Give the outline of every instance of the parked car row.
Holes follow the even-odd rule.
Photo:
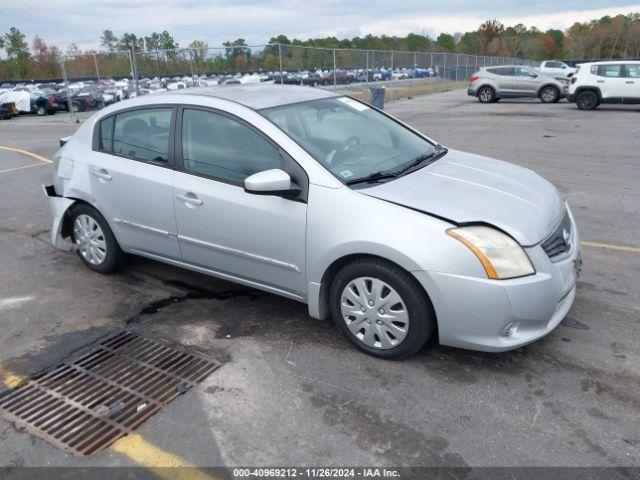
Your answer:
[[[167,77],[143,77],[136,83],[130,79],[71,82],[66,87],[64,83],[4,83],[0,85],[0,103],[14,103],[20,114],[34,114],[42,116],[62,111],[81,112],[103,108],[113,103],[138,96],[147,95],[167,90],[172,91],[196,87],[241,84],[276,83],[314,86],[368,82],[437,77],[439,74],[438,67],[418,68],[381,68],[331,70],[273,71],[258,73],[213,74],[206,73]]]
[[[340,70],[333,71],[333,70],[324,71],[320,70],[312,71],[288,72],[283,72],[281,77],[279,72],[271,73],[267,74],[267,80],[273,79],[274,83],[292,84],[301,85],[309,85],[313,86],[338,84],[342,85],[360,82],[368,82],[409,79],[412,78],[428,78],[438,76],[438,68],[430,67],[428,68],[417,68],[411,69],[403,68],[393,69],[382,68],[362,69]]]
[[[554,103],[563,98],[575,103],[580,110],[591,110],[603,103],[632,104],[640,104],[640,61],[606,61],[581,64],[567,72],[567,77],[558,76],[554,72],[544,73],[542,68],[537,69],[519,65],[510,65],[482,68],[470,77],[467,93],[471,96],[477,97],[480,102],[487,103],[496,102],[503,98],[520,98],[527,97],[538,98],[544,103]],[[544,65],[555,62],[543,62]]]

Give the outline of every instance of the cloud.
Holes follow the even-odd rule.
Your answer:
[[[443,32],[451,33],[475,30],[488,17],[484,15],[468,15],[462,16],[455,14],[433,15],[402,19],[374,21],[363,26],[363,31],[374,34],[401,35],[403,36],[411,32],[420,32],[424,29],[428,33],[434,35]],[[551,28],[565,30],[576,22],[586,22],[607,15],[627,14],[640,11],[640,4],[630,5],[631,6],[603,8],[586,10],[572,10],[550,13],[522,15],[496,16],[506,27],[521,23],[528,27],[536,26],[539,30],[546,30]]]
[[[471,2],[467,0],[452,0],[445,2],[409,0],[400,1],[378,0],[288,0],[184,0],[180,2],[165,0],[50,0],[45,4],[40,0],[23,0],[16,2],[0,1],[0,31],[5,31],[12,26],[19,28],[31,41],[36,34],[47,42],[64,48],[74,42],[82,49],[99,48],[99,36],[104,29],[111,29],[117,34],[128,32],[144,36],[153,31],[168,30],[183,47],[195,39],[205,40],[211,46],[240,37],[252,44],[264,44],[273,36],[282,33],[291,38],[315,38],[331,35],[343,38],[368,34],[406,35],[411,32],[436,36],[442,32],[462,32],[476,29],[481,22],[490,18],[497,18],[506,25],[521,23],[541,29],[555,28],[564,29],[577,21],[583,22],[606,15],[625,14],[640,10],[638,0],[610,2],[591,0],[568,0],[561,2],[549,0],[527,3],[517,0],[490,0]]]

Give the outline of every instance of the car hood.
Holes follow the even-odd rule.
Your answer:
[[[479,222],[491,224],[508,233],[524,246],[536,244],[548,236],[564,214],[564,202],[557,189],[549,182],[530,170],[505,162],[460,151],[450,150],[445,156],[432,164],[394,180],[359,191],[364,194],[440,217],[458,224]]]

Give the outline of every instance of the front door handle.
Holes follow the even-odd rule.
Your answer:
[[[605,83],[605,81],[603,80],[597,80],[597,83]]]
[[[92,171],[92,175],[104,181],[108,181],[112,180],[112,177],[107,170],[101,168]]]
[[[202,200],[198,199],[196,195],[190,192],[187,192],[183,195],[177,194],[176,197],[177,198],[182,201],[188,205],[196,206],[200,206],[204,203],[203,202]]]
[[[634,84],[634,81],[627,81],[624,83],[629,84]]]

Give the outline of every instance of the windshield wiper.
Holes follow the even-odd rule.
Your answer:
[[[350,185],[367,182],[396,178],[403,175],[415,167],[429,160],[435,160],[449,151],[444,147],[438,144],[435,151],[433,152],[423,154],[417,157],[404,167],[396,171],[378,171],[363,177],[346,181],[346,185]]]
[[[438,144],[435,151],[430,153],[426,153],[421,155],[417,157],[404,167],[396,172],[394,172],[396,176],[400,176],[406,173],[410,170],[419,165],[429,160],[434,160],[445,154],[448,150],[444,147]]]
[[[346,181],[346,185],[351,185],[359,183],[389,179],[397,177],[399,174],[385,171],[378,171],[363,177]]]

